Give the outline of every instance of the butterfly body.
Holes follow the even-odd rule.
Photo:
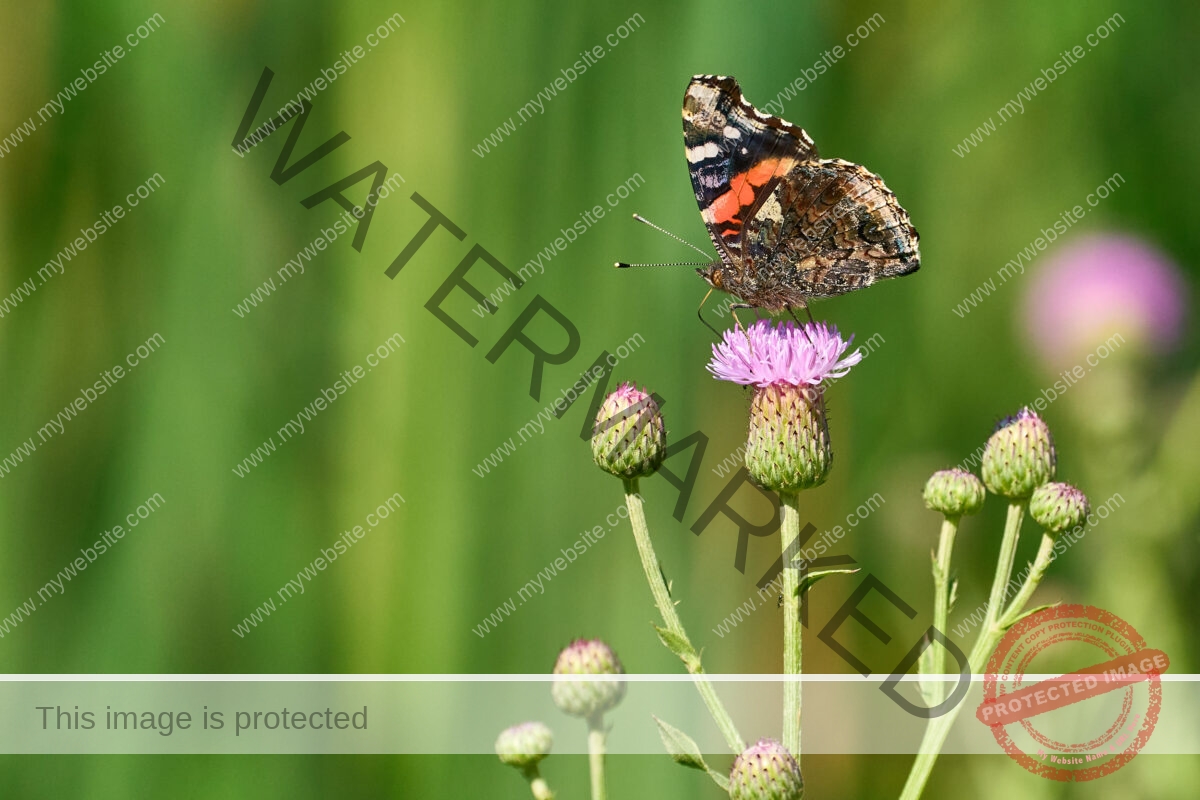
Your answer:
[[[815,143],[800,127],[761,112],[744,100],[734,78],[703,75],[692,78],[684,98],[683,115],[685,150],[697,203],[720,260],[697,271],[709,284],[753,306],[772,311],[805,306],[807,299],[837,296],[885,278],[908,274],[919,269],[918,236],[903,208],[878,176],[858,165],[838,159],[820,159]]]

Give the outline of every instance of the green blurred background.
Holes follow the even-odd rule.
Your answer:
[[[746,598],[777,552],[777,538],[751,540],[746,574],[732,568],[735,528],[721,519],[698,538],[688,528],[726,481],[712,470],[744,437],[746,394],[704,372],[712,337],[694,316],[706,286],[686,268],[616,272],[612,261],[679,261],[688,251],[628,219],[634,210],[706,247],[682,154],[679,107],[690,74],[731,73],[760,107],[877,11],[886,22],[783,108],[831,156],[859,162],[884,176],[921,231],[922,271],[815,307],[816,316],[883,345],[828,394],[838,464],[828,485],[802,496],[807,518],[824,531],[877,492],[886,500],[839,547],[922,609],[915,622],[880,603],[872,614],[897,637],[886,648],[851,624],[839,637],[875,664],[894,664],[929,621],[929,559],[939,520],[919,500],[928,473],[959,462],[984,442],[993,424],[1053,382],[1022,336],[1018,308],[1039,262],[962,319],[950,309],[1115,171],[1127,182],[1073,231],[1131,231],[1163,249],[1194,279],[1200,232],[1194,224],[1200,89],[1194,68],[1200,12],[1194,4],[868,3],[419,4],[232,2],[160,5],[124,1],[0,6],[0,137],[7,136],[90,63],[158,12],[164,24],[0,160],[0,296],[16,289],[92,222],[156,172],[166,183],[0,321],[0,455],[24,442],[95,379],[158,331],[166,344],[0,481],[0,614],[18,606],[79,551],[157,491],[167,503],[65,593],[0,640],[5,672],[546,672],[571,637],[603,636],[633,673],[679,670],[646,623],[654,614],[626,525],[485,637],[472,629],[621,501],[619,484],[596,470],[579,438],[583,402],[481,478],[471,471],[596,359],[638,333],[644,341],[614,373],[661,393],[672,438],[701,428],[712,438],[683,524],[671,518],[677,493],[659,477],[644,483],[652,530],[690,632],[712,672],[780,672],[779,615],[765,608],[722,639],[710,630]],[[1060,474],[1100,501],[1119,490],[1132,501],[1056,564],[1038,598],[1098,604],[1126,617],[1182,671],[1197,672],[1194,609],[1198,579],[1195,515],[1196,339],[1167,356],[1114,359],[1112,380],[1136,386],[1127,425],[1115,434],[1090,423],[1107,403],[1106,384],[1085,382],[1045,413],[1059,441]],[[489,757],[331,757],[47,757],[0,760],[6,796],[527,797],[519,777]],[[1200,765],[1195,757],[1145,757],[1096,785],[1052,785],[997,757],[949,757],[937,766],[927,797],[1190,797]],[[406,22],[317,97],[293,160],[342,129],[352,140],[281,187],[269,175],[291,126],[240,159],[229,147],[264,65],[276,73],[255,125],[397,11]],[[461,291],[444,308],[481,341],[472,349],[424,308],[431,295],[476,242],[514,271],[635,174],[645,182],[484,321]],[[360,254],[343,237],[244,319],[231,311],[340,214],[331,202],[306,211],[298,201],[377,159],[406,180],[401,191],[380,203]],[[484,356],[537,293],[578,326],[582,346],[569,364],[546,367],[541,404],[529,398],[529,355],[516,346],[492,364]],[[408,502],[300,597],[242,639],[231,630],[336,536],[397,490]],[[909,756],[805,758],[810,797],[896,796]],[[407,344],[244,478],[231,469],[338,377],[396,331]],[[1118,11],[1125,24],[967,157],[951,150],[1054,60]],[[718,797],[704,775],[646,756],[613,758],[612,797]],[[484,158],[471,150],[578,58],[637,13],[645,22]],[[965,611],[986,596],[1004,511],[993,502],[965,525],[957,560]],[[467,232],[461,243],[440,229],[393,281],[382,273],[428,218],[408,197],[415,190]],[[585,760],[559,757],[543,770],[564,798],[585,796]],[[813,594],[814,631],[851,591],[830,581]],[[850,669],[812,636],[804,668],[818,673]],[[541,318],[530,333],[553,349],[562,334]],[[469,277],[488,292],[500,282],[482,263]],[[749,516],[763,511],[747,491],[737,501]]]

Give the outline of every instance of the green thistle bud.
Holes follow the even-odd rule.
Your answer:
[[[833,457],[825,411],[822,388],[818,386],[778,383],[756,389],[751,402],[748,438],[745,454],[745,464],[753,480],[762,487],[779,492],[793,492],[818,486],[824,483],[831,469]]]
[[[794,757],[776,740],[762,739],[737,757],[730,771],[729,792],[731,800],[799,800],[803,797],[804,787],[800,768]]]
[[[658,404],[650,395],[629,383],[622,383],[616,391],[608,395],[597,414],[591,444],[594,462],[602,469],[617,477],[631,479],[652,474],[664,460],[666,446],[665,426]]]
[[[949,518],[954,518],[978,513],[984,504],[986,493],[983,483],[973,474],[957,468],[935,472],[926,483],[923,496],[926,507],[940,513]]]
[[[1066,483],[1047,483],[1035,490],[1030,500],[1029,508],[1032,518],[1050,534],[1057,534],[1084,524],[1089,513],[1090,507],[1086,496],[1078,489]]]
[[[559,677],[552,685],[552,697],[557,707],[569,715],[588,718],[609,710],[617,705],[625,695],[626,687],[624,680],[573,680]],[[599,639],[589,640],[580,639],[573,642],[560,652],[553,671],[556,676],[585,675],[624,675],[623,665],[609,646]]]
[[[994,493],[1015,500],[1027,499],[1034,490],[1054,477],[1056,468],[1056,453],[1049,427],[1037,414],[1025,407],[1016,416],[1007,418],[1001,422],[986,444],[981,463],[981,475],[988,489]]]
[[[541,722],[526,722],[508,728],[501,732],[495,743],[495,750],[501,761],[506,764],[523,769],[536,765],[549,754],[553,744],[552,731]]]

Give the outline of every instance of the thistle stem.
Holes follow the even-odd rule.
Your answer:
[[[1009,504],[1004,535],[989,600],[985,622],[985,627],[991,627],[1002,615],[1008,587],[1015,558],[1020,529],[1026,507],[1025,501],[1016,501]]]
[[[588,745],[592,800],[606,800],[607,795],[605,773],[606,737],[603,720],[603,713],[588,717]]]
[[[934,627],[945,634],[948,629],[948,618],[951,587],[949,579],[953,546],[959,519],[947,517],[943,520],[939,538],[937,557],[933,571],[935,591]],[[945,648],[931,644],[934,648],[930,670],[930,674],[940,676],[944,674],[946,653]],[[942,680],[935,680],[933,691],[934,705],[940,704],[946,697],[946,686]]]
[[[531,791],[535,800],[554,800],[554,794],[550,789],[547,783],[541,776],[537,765],[533,764],[525,769],[526,778],[528,779]]]
[[[695,686],[733,754],[741,754],[746,748],[737,728],[708,680],[702,677],[704,673],[700,658],[691,644],[671,598],[655,553],[646,522],[643,503],[639,490],[638,479],[625,479],[626,505],[645,576],[665,627],[678,645],[667,645],[683,662],[689,673],[695,676]]]
[[[986,667],[986,663],[1007,628],[1000,620],[1008,621],[1021,610],[1016,606],[1019,599],[1023,606],[1045,573],[1044,566],[1040,571],[1032,570],[1013,603],[1005,613],[1002,606],[1009,583],[1025,508],[1024,501],[1014,501],[1009,505],[1004,534],[1002,541],[985,620],[975,644],[967,658],[972,675],[978,674]],[[963,705],[961,702],[947,713],[934,719],[926,728],[919,750],[899,800],[918,800],[924,790],[940,752]]]
[[[1049,566],[1054,560],[1054,550],[1055,538],[1044,531],[1034,563],[1026,580],[1008,608],[1000,618],[1000,626],[1006,630],[1014,624],[1043,578]]]
[[[799,570],[785,562],[782,577],[784,620],[784,641],[783,650],[785,679],[783,709],[783,744],[794,757],[799,759],[801,752],[801,736],[802,686],[798,679],[790,678],[802,675],[802,630],[800,621]],[[785,560],[799,533],[798,495],[793,492],[781,492],[781,542]]]

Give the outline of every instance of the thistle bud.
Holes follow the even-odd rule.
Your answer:
[[[1056,452],[1048,425],[1035,413],[1024,407],[1016,416],[1007,418],[1001,422],[986,444],[981,463],[981,475],[988,489],[994,493],[1015,500],[1027,499],[1034,490],[1054,477],[1056,468]]]
[[[659,405],[649,394],[628,383],[623,383],[605,399],[597,415],[591,441],[593,459],[600,468],[619,478],[630,479],[653,474],[665,458],[666,442],[665,428]]]
[[[572,680],[568,678],[558,678],[552,684],[552,696],[557,708],[570,715],[587,718],[607,711],[616,706],[624,696],[626,689],[625,680]],[[573,642],[560,652],[553,671],[555,676],[586,675],[624,675],[623,665],[609,646],[599,639],[589,640],[580,639]]]
[[[523,769],[536,765],[549,754],[553,744],[552,731],[541,722],[526,722],[508,728],[501,732],[495,743],[495,750],[501,761],[506,764]]]
[[[1030,500],[1029,508],[1032,518],[1050,534],[1057,534],[1084,524],[1091,508],[1086,497],[1079,489],[1065,483],[1047,483],[1035,490]]]
[[[753,480],[762,487],[779,492],[793,492],[818,486],[824,483],[831,469],[833,456],[825,410],[822,387],[802,384],[798,386],[780,383],[756,389],[751,402],[748,438],[745,453],[745,464]]]
[[[972,473],[957,468],[935,472],[926,483],[923,495],[926,507],[942,514],[948,518],[954,518],[978,513],[984,504],[986,493],[983,483]]]
[[[730,772],[729,793],[731,800],[800,800],[805,792],[799,764],[783,745],[772,739],[761,739],[736,758]]]

